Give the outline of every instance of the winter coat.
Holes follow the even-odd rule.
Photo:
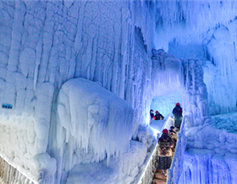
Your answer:
[[[173,144],[175,140],[176,143],[177,141],[177,135],[176,131],[172,130],[169,130],[169,135],[172,140]],[[174,140],[174,141],[173,142],[173,140]]]
[[[174,116],[175,122],[175,126],[176,128],[180,128],[182,121],[182,109],[179,105],[175,107],[172,112]]]
[[[155,120],[161,120],[165,118],[159,113],[158,112],[155,116]]]
[[[181,116],[182,116],[182,109],[178,104],[173,110],[172,112],[175,117],[178,116],[176,117]]]
[[[152,120],[154,116],[154,113],[150,112],[150,116]]]
[[[174,144],[172,150],[174,153],[176,145],[177,141],[177,135],[176,131],[172,130],[169,130],[169,136],[170,136],[173,143]]]
[[[158,142],[159,146],[158,155],[161,156],[171,157],[172,156],[172,152],[171,147],[172,149],[173,145],[171,138],[167,135],[169,134],[164,134],[159,138]]]

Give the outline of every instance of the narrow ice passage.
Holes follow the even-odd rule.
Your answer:
[[[145,167],[142,169],[134,182],[134,184],[144,184],[151,183],[155,184],[157,183],[161,183],[165,184],[166,183],[170,183],[174,184],[178,182],[179,177],[177,177],[177,175],[182,168],[178,168],[180,167],[182,162],[183,162],[182,155],[184,152],[186,147],[185,143],[186,141],[185,132],[185,128],[189,122],[188,123],[189,119],[185,116],[184,115],[180,130],[177,137],[178,139],[174,155],[172,157],[172,163],[170,168],[167,173],[167,177],[164,177],[161,173],[157,172],[158,162],[158,151],[159,147],[158,143],[155,144],[151,152],[151,153],[145,162]],[[168,129],[172,126],[174,125],[174,119],[169,116],[163,125],[159,130],[159,132],[162,132],[163,129]],[[161,134],[161,133],[157,133],[159,138]]]

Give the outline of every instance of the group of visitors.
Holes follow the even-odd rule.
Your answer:
[[[177,131],[181,130],[180,129],[181,124],[182,120],[182,109],[180,105],[180,103],[176,103],[176,105],[172,112],[174,117],[174,126],[172,126],[171,125],[170,130],[164,129],[162,132],[162,134],[158,141],[159,146],[158,155],[159,155],[158,162],[157,172],[159,172],[163,174],[165,178],[167,175],[167,169],[169,169],[171,165],[172,159],[171,159],[175,151],[175,149],[177,141]]]
[[[155,116],[154,113],[152,109],[150,111],[150,115],[151,119],[158,120],[163,120],[164,118],[162,114],[158,111],[157,110]]]
[[[174,117],[174,125],[177,130],[178,131],[179,131],[181,124],[183,115],[182,117],[182,109],[180,105],[180,103],[176,103],[176,105],[172,112],[172,113]],[[151,119],[158,120],[163,120],[164,118],[164,117],[157,109],[155,116],[152,108],[150,111],[150,115]]]

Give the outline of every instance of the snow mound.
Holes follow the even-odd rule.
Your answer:
[[[68,171],[77,164],[84,163],[98,162],[107,158],[107,164],[110,162],[110,156],[119,157],[123,152],[129,148],[129,142],[132,136],[133,128],[133,108],[124,100],[123,100],[111,92],[103,88],[97,83],[80,78],[70,80],[63,85],[59,93],[58,108],[58,126],[57,137],[58,147],[61,151],[58,158],[65,157],[61,160],[67,160],[64,170]],[[60,173],[61,168],[59,168]]]

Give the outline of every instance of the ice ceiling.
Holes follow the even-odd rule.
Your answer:
[[[227,27],[231,22],[235,20],[236,16],[236,9],[237,5],[235,1],[220,1],[212,0],[210,1],[175,1],[177,2],[169,1],[160,1],[156,2],[155,14],[156,20],[156,48],[163,48],[167,51],[169,42],[172,42],[174,39],[181,44],[186,44],[195,43],[200,44],[210,39],[213,33],[216,29],[222,25]],[[164,38],[166,39],[159,39]]]

